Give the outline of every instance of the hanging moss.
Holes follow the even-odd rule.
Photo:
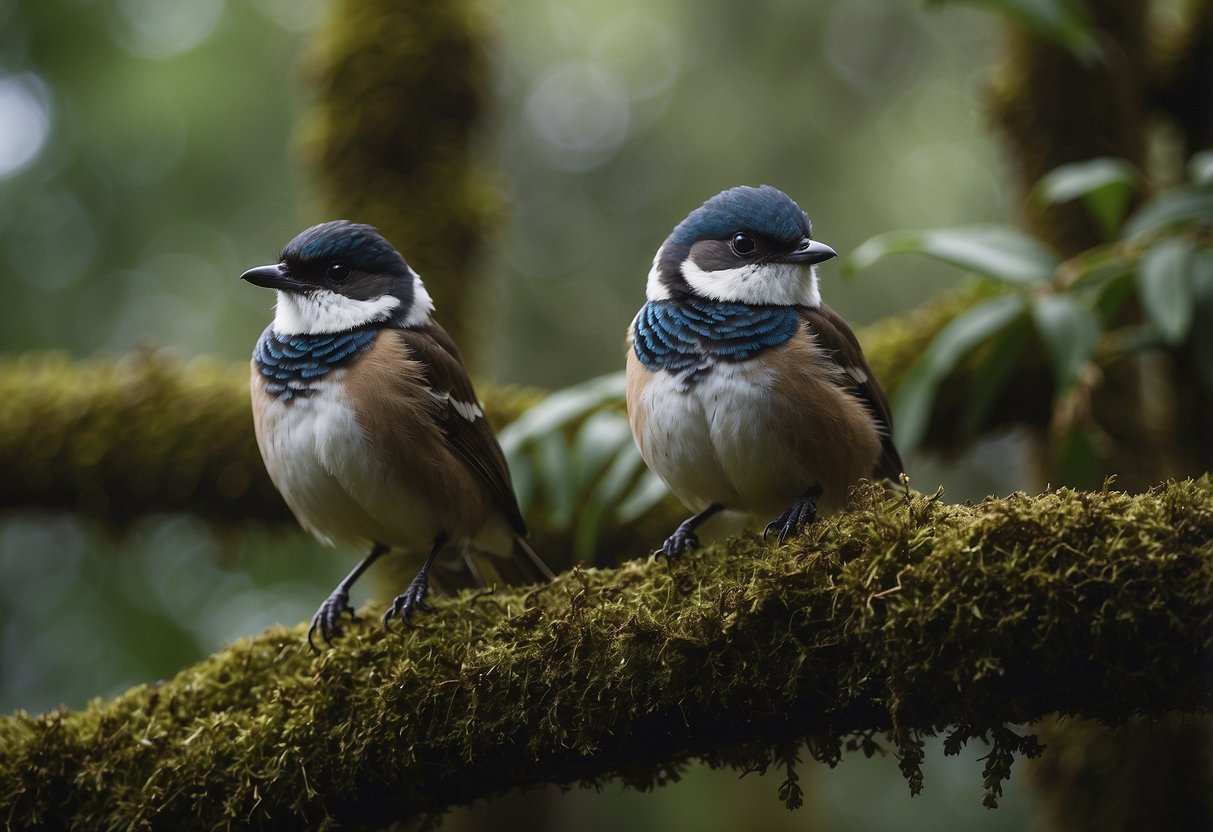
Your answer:
[[[438,3],[402,3],[397,0],[336,0],[318,33],[308,67],[317,101],[299,134],[305,155],[316,174],[327,219],[340,217],[376,225],[423,276],[444,324],[458,343],[467,343],[466,299],[476,292],[474,265],[489,230],[500,214],[502,199],[491,175],[475,158],[474,146],[490,82],[486,50],[488,22],[484,7],[474,0],[450,0]]]
[[[1110,722],[1213,707],[1206,674],[1213,651],[1213,480],[1167,484],[1145,495],[1061,491],[955,506],[924,497],[903,498],[871,486],[858,489],[851,511],[823,521],[785,547],[768,548],[751,536],[706,549],[673,568],[642,559],[615,570],[569,572],[544,589],[472,594],[438,602],[420,630],[389,635],[374,621],[358,626],[335,648],[314,659],[303,645],[302,628],[272,631],[237,643],[173,679],[72,711],[0,720],[0,814],[13,828],[371,828],[444,810],[514,787],[540,783],[593,784],[614,777],[641,789],[676,778],[688,759],[745,770],[779,767],[783,784],[771,783],[789,805],[797,802],[794,761],[799,747],[832,766],[849,750],[893,749],[913,790],[931,782],[921,767],[923,737],[945,731],[949,751],[978,736],[993,743],[979,780],[993,804],[1017,754],[1040,752],[1037,741],[1010,728],[1058,711]]]

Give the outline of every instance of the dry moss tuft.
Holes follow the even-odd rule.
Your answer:
[[[0,814],[14,826],[102,828],[369,828],[449,808],[512,787],[538,783],[596,783],[614,777],[642,789],[676,778],[684,761],[699,757],[716,766],[781,770],[780,796],[791,806],[799,800],[794,764],[799,748],[832,765],[848,750],[894,749],[913,790],[922,785],[921,738],[946,731],[950,750],[976,736],[994,744],[982,776],[992,804],[1017,754],[1036,754],[1040,747],[1013,728],[1056,711],[1115,722],[1174,711],[1207,712],[1213,698],[1206,680],[1213,639],[1213,481],[1207,478],[1165,485],[1144,495],[1059,491],[958,506],[861,487],[850,511],[820,523],[786,547],[768,548],[752,536],[707,549],[674,568],[633,561],[616,570],[574,570],[544,589],[472,594],[438,604],[422,630],[391,636],[372,623],[358,627],[338,648],[313,659],[302,647],[302,630],[275,630],[238,643],[173,679],[73,713],[15,716],[0,722]]]

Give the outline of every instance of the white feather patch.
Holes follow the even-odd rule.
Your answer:
[[[412,550],[423,549],[439,530],[440,520],[431,516],[426,504],[411,488],[406,477],[386,466],[375,450],[375,442],[364,433],[341,382],[344,371],[337,371],[316,386],[312,395],[285,402],[272,398],[255,418],[258,443],[270,477],[301,524],[323,543],[363,547],[375,541]]]
[[[658,372],[641,392],[637,407],[644,414],[642,431],[634,434],[642,457],[650,467],[692,511],[700,511],[715,501],[742,511],[776,514],[817,479],[814,473],[802,469],[787,448],[771,402],[770,386],[775,383],[769,369],[755,361],[735,364],[720,364],[688,390],[673,373]]]
[[[757,264],[706,272],[689,258],[681,264],[682,274],[693,291],[700,296],[720,301],[762,305],[802,305],[815,308],[821,304],[821,300],[815,267],[796,264],[776,263]]]
[[[845,370],[855,382],[862,385],[868,381],[868,376],[859,366],[846,366]]]
[[[274,327],[281,335],[318,334],[341,332],[388,319],[399,305],[401,300],[392,295],[385,295],[373,300],[356,300],[328,290],[318,290],[308,293],[294,293],[278,290]]]
[[[473,422],[478,418],[483,417],[483,412],[478,404],[474,402],[470,403],[451,398],[450,401],[451,406],[462,416],[469,421]]]
[[[428,323],[435,308],[435,305],[418,274],[410,268],[410,272],[413,277],[413,300],[408,314],[404,321],[404,327],[415,327]]]
[[[666,300],[670,298],[670,293],[664,282],[661,278],[659,267],[659,263],[664,246],[658,248],[658,250],[654,258],[652,266],[648,275],[646,287],[646,294],[647,300],[651,301]]]
[[[461,416],[470,422],[473,422],[484,415],[482,410],[478,403],[474,402],[465,402],[451,396],[450,393],[440,393],[426,386],[425,390],[436,399],[443,403],[448,404]]]

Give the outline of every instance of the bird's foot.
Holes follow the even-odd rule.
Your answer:
[[[348,593],[343,587],[338,587],[327,598],[312,617],[307,636],[308,643],[313,652],[320,652],[313,638],[318,632],[323,643],[331,648],[333,639],[342,635],[343,631],[341,619],[344,614],[348,613],[352,621],[358,620],[350,603]]]
[[[689,525],[689,521],[683,521],[653,554],[655,559],[664,557],[669,565],[682,555],[699,547],[700,543],[693,526]]]
[[[428,589],[428,576],[423,570],[412,581],[406,591],[395,598],[391,607],[385,612],[383,619],[385,627],[391,629],[391,622],[398,617],[405,626],[410,628],[414,626],[411,620],[411,616],[415,608],[428,612],[432,609],[423,601]]]
[[[823,492],[820,487],[814,486],[794,502],[791,506],[765,527],[763,535],[764,541],[773,530],[778,531],[778,541],[781,545],[790,536],[817,519],[817,501]]]

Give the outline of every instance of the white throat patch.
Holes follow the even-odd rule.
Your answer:
[[[282,335],[337,333],[387,319],[400,304],[400,300],[391,294],[372,300],[356,300],[328,290],[318,290],[305,294],[287,292],[278,290],[274,324],[275,330]]]
[[[798,264],[776,263],[758,264],[708,272],[696,265],[689,257],[681,265],[681,271],[690,288],[698,295],[722,302],[734,302],[758,305],[802,305],[815,308],[821,304],[815,265],[807,267]]]

